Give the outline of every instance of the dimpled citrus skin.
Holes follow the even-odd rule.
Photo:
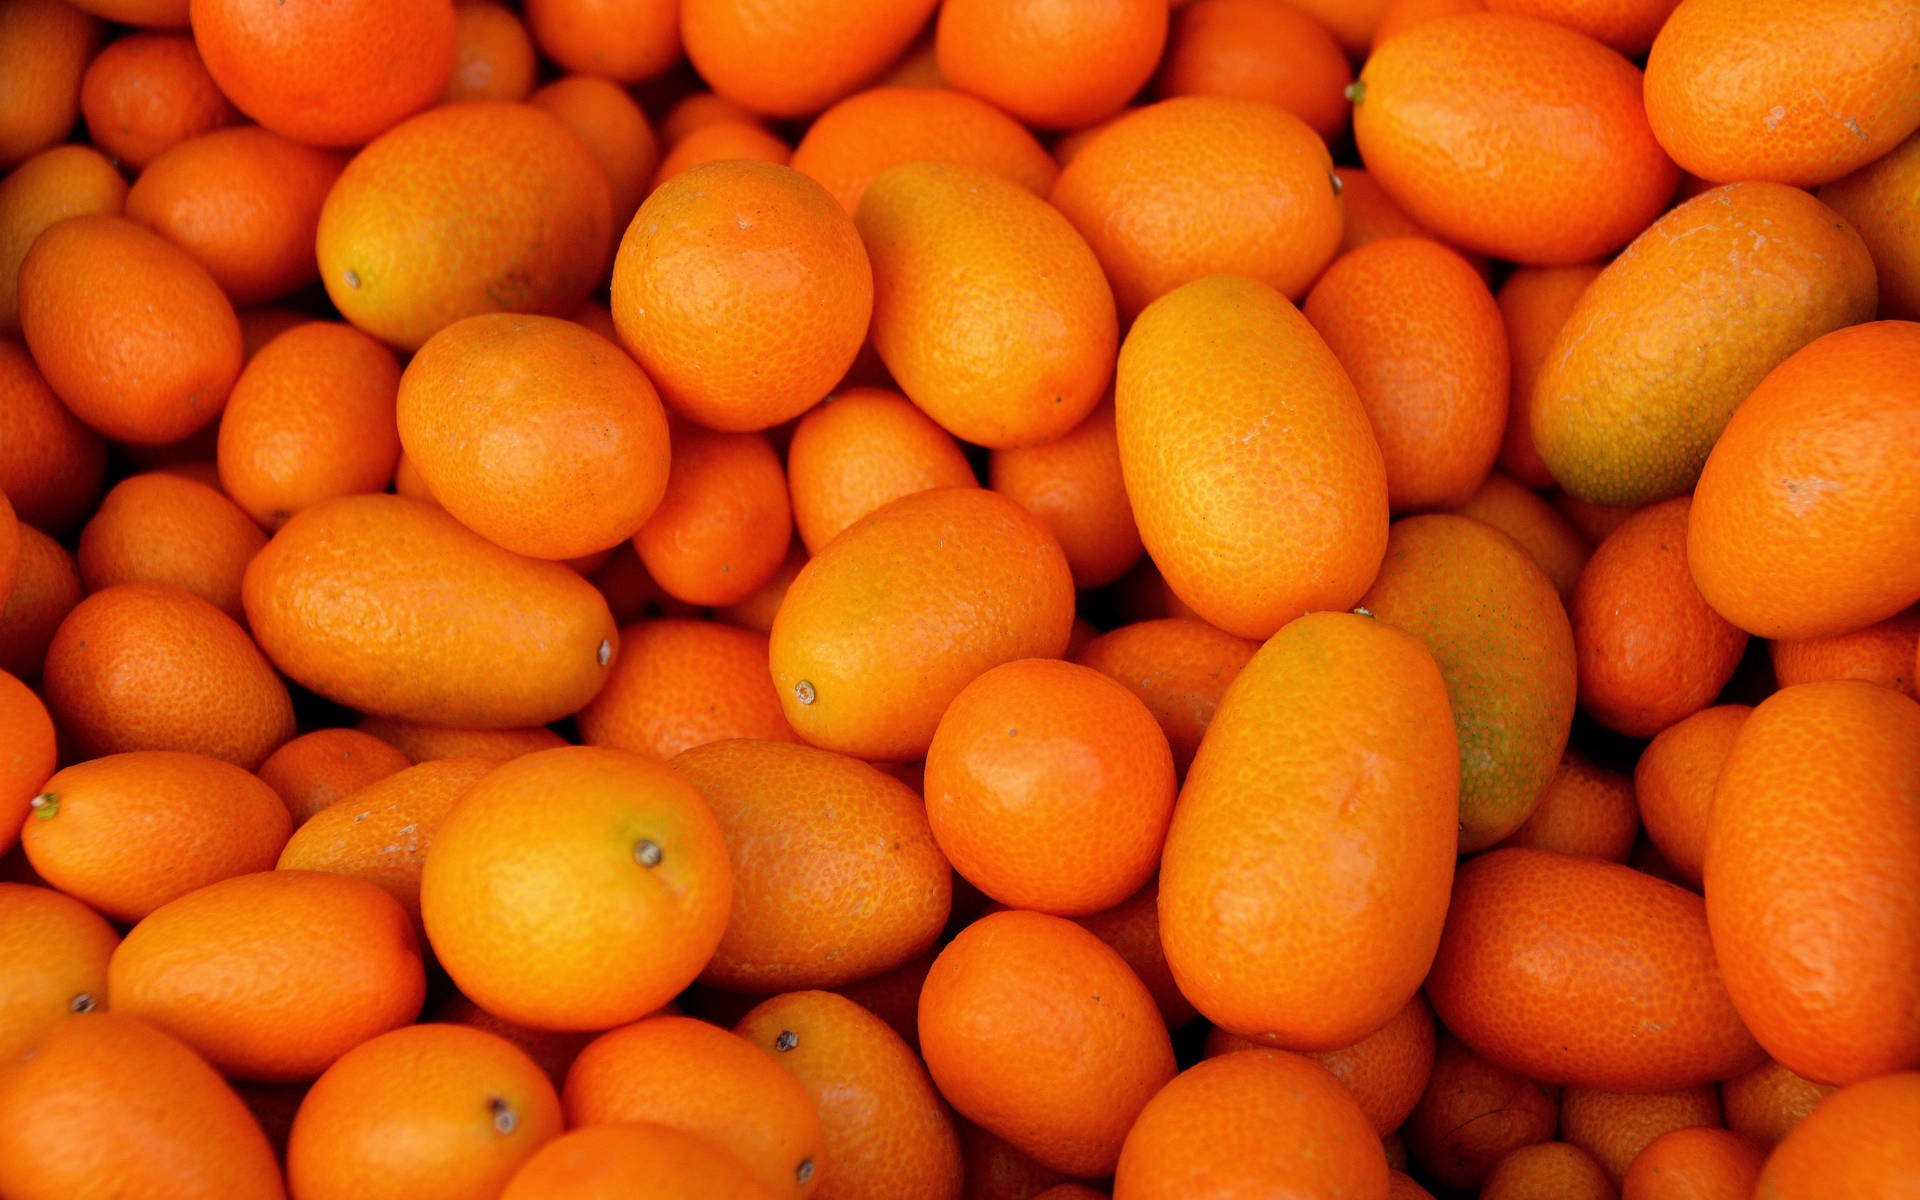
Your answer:
[[[1233,1197],[1324,1197],[1330,1200],[1385,1200],[1389,1195],[1387,1163],[1380,1142],[1358,1106],[1325,1068],[1297,1054],[1264,1049],[1237,1052],[1206,1060],[1182,1073],[1152,1099],[1127,1137],[1115,1179],[1114,1200],[1190,1200]]]
[[[61,0],[25,0],[0,11],[0,67],[4,67],[5,103],[0,109],[0,168],[9,169],[21,161],[59,142],[70,133],[80,112],[82,75],[105,33],[100,21]]]
[[[871,262],[874,276],[873,345],[906,395],[957,438],[992,448],[1039,444],[1067,434],[1095,407],[1110,379],[1119,337],[1111,289],[1086,241],[1058,211],[1024,187],[980,166],[921,161],[888,168],[871,181],[854,217]]]
[[[1043,4],[1022,0],[942,0],[935,30],[935,54],[939,74],[954,88],[982,97],[1032,127],[1075,130],[1114,115],[1150,80],[1167,41],[1169,6],[1146,0],[1052,0]]]
[[[1499,1159],[1517,1147],[1552,1140],[1557,1119],[1557,1091],[1509,1071],[1472,1052],[1443,1029],[1437,1033],[1435,1056],[1429,1082],[1402,1130],[1409,1153],[1427,1177],[1442,1188],[1460,1191],[1474,1191]]]
[[[1356,391],[1337,359],[1301,313],[1279,293],[1251,279],[1215,275],[1164,296],[1136,320],[1121,349],[1116,380],[1116,415],[1123,476],[1143,542],[1173,590],[1211,624],[1240,637],[1265,638],[1303,611],[1348,608],[1362,595],[1379,570],[1387,538],[1387,487],[1382,455]]]
[[[1766,376],[1735,412],[1703,469],[1688,530],[1688,564],[1705,600],[1738,626],[1768,638],[1806,638],[1851,633],[1896,615],[1920,599],[1920,322],[1880,321],[1838,330],[1807,344]]]
[[[661,1124],[586,1125],[559,1136],[532,1155],[499,1195],[499,1200],[589,1200],[643,1194],[651,1200],[709,1200],[723,1195],[733,1200],[773,1200],[781,1194],[767,1188],[735,1157],[707,1140]]]
[[[1091,640],[1074,655],[1075,661],[1114,677],[1145,702],[1166,733],[1177,771],[1184,775],[1228,685],[1258,649],[1258,643],[1231,635],[1194,618],[1161,618],[1121,626]]]
[[[1751,1200],[1767,1151],[1752,1139],[1726,1129],[1692,1126],[1661,1134],[1646,1146],[1630,1165],[1622,1180],[1622,1200]]]
[[[784,712],[796,732],[815,745],[863,758],[909,762],[924,755],[944,708],[967,683],[991,667],[1014,659],[1063,655],[1071,632],[1075,595],[1065,555],[1045,524],[1012,501],[982,488],[939,488],[902,497],[866,515],[808,561],[787,591],[770,634],[770,663]]]
[[[997,666],[968,685],[945,710],[927,756],[923,789],[934,836],[960,873],[987,895],[1015,907],[1077,917],[1109,910],[1146,886],[1156,869],[1175,797],[1175,773],[1166,739],[1150,709],[1119,682],[1090,667],[1054,660],[1026,660]]]
[[[1683,495],[1639,509],[1599,545],[1583,571],[1569,604],[1577,656],[1579,699],[1582,710],[1608,728],[1631,737],[1647,738],[1710,705],[1736,671],[1749,639],[1702,598],[1684,559],[1693,500]]]
[[[666,416],[651,383],[619,346],[569,321],[536,315],[499,313],[473,316],[440,330],[412,359],[400,379],[396,414],[402,446],[439,502],[464,524],[509,550],[540,558],[563,559],[611,548],[634,534],[658,506],[666,488],[669,452]]]
[[[795,527],[807,553],[817,552],[847,527],[880,505],[904,495],[938,486],[962,487],[977,484],[974,469],[953,437],[901,394],[887,389],[860,387],[840,391],[804,415],[795,426],[785,459]]]
[[[1560,487],[1577,498],[1607,505],[1643,504],[1689,491],[1729,418],[1772,368],[1807,343],[1829,331],[1871,319],[1876,301],[1875,271],[1863,241],[1837,214],[1803,191],[1778,184],[1752,181],[1717,188],[1678,205],[1645,231],[1589,285],[1556,337],[1535,384],[1532,430],[1538,452]],[[1743,314],[1736,324],[1725,320],[1729,311]]]
[[[561,1097],[568,1125],[576,1127],[613,1123],[659,1123],[692,1133],[738,1159],[772,1195],[805,1200],[821,1188],[831,1171],[818,1112],[803,1083],[778,1065],[769,1051],[725,1029],[686,1017],[665,1014],[622,1026],[598,1037],[581,1051],[565,1080]]]
[[[1292,622],[1266,643],[1230,685],[1186,778],[1163,851],[1159,903],[1162,941],[1179,987],[1212,1022],[1247,1037],[1295,1049],[1328,1050],[1348,1046],[1387,1023],[1419,987],[1439,941],[1455,854],[1460,760],[1444,682],[1431,654],[1413,637],[1371,617],[1319,612]]]
[[[1770,1148],[1808,1116],[1836,1087],[1808,1080],[1769,1058],[1754,1070],[1722,1082],[1721,1093],[1727,1128]]]
[[[16,338],[20,335],[17,286],[19,265],[36,237],[57,220],[85,213],[120,214],[129,190],[127,181],[106,155],[93,147],[70,143],[49,148],[0,179],[0,333]]]
[[[192,593],[161,584],[131,583],[104,588],[81,601],[62,619],[45,653],[46,700],[69,752],[85,756],[144,750],[176,750],[204,754],[252,771],[295,732],[295,713],[286,686],[246,632],[235,620]]]
[[[1920,653],[1920,606],[1850,633],[1810,639],[1781,639],[1768,642],[1768,652],[1780,686],[1834,679],[1853,678],[1878,683],[1919,699],[1915,676],[1916,655]]]
[[[867,330],[873,302],[872,270],[852,218],[818,182],[783,165],[729,158],[692,167],[657,187],[641,206],[622,238],[614,265],[611,306],[619,336],[674,411],[714,430],[749,431],[772,427],[800,414],[823,398],[853,363]]]
[[[948,916],[953,876],[933,837],[924,807],[911,788],[863,762],[809,746],[737,739],[692,748],[667,763],[700,791],[727,839],[734,891],[727,929],[700,979],[717,987],[759,993],[835,987],[877,975],[931,949]]]
[[[1378,1030],[1346,1048],[1304,1054],[1325,1067],[1342,1083],[1383,1138],[1399,1130],[1420,1099],[1431,1079],[1436,1053],[1436,1029],[1432,1011],[1423,994],[1417,992],[1404,1008]],[[1240,1050],[1266,1048],[1217,1027],[1211,1030],[1204,1045],[1204,1056],[1210,1058]]]
[[[477,101],[441,105],[395,126],[357,154],[336,182],[321,211],[317,239],[320,275],[329,297],[349,322],[400,349],[415,350],[446,324],[477,313],[511,311],[564,315],[579,307],[603,271],[613,235],[609,179],[587,147],[552,115],[524,103]]]
[[[1047,1167],[1086,1178],[1112,1172],[1128,1130],[1145,1104],[1176,1073],[1170,1040],[1150,994],[1118,954],[1088,931],[1062,918],[1033,912],[1002,911],[973,922],[940,952],[923,985],[917,1010],[922,1053],[936,1086],[962,1116],[1002,1137]]]
[[[1645,101],[1649,119],[1664,148],[1689,172],[1712,181],[1771,180],[1808,188],[1826,183],[1879,158],[1920,125],[1920,12],[1904,0],[1688,0],[1676,7],[1654,42],[1647,63]]]
[[[77,899],[48,887],[0,881],[0,949],[10,968],[0,988],[0,1061],[11,1062],[26,1051],[56,1025],[70,1017],[104,1008],[107,1000],[107,965],[121,935],[102,916]]]
[[[127,196],[126,215],[181,246],[203,264],[237,306],[258,305],[287,295],[317,280],[314,237],[325,196],[349,160],[345,154],[308,147],[257,127],[243,126],[206,133],[168,149],[143,170]]]
[[[1123,115],[1078,153],[1062,172],[1048,199],[1081,231],[1109,276],[1123,322],[1172,289],[1212,274],[1230,272],[1256,278],[1297,301],[1332,258],[1341,240],[1342,215],[1326,145],[1294,115],[1261,102],[1215,97],[1178,97]]]
[[[825,1187],[840,1200],[960,1200],[962,1180],[960,1149],[952,1116],[916,1054],[882,1019],[841,995],[817,990],[779,995],[755,1007],[735,1026],[735,1033],[767,1051],[806,1088],[820,1114],[831,1175]]]
[[[1380,46],[1360,73],[1354,116],[1355,138],[1367,169],[1414,219],[1463,249],[1528,264],[1572,264],[1603,256],[1626,244],[1667,205],[1680,172],[1656,142],[1641,104],[1641,73],[1621,55],[1569,28],[1510,13],[1481,12],[1442,18],[1407,30]]]
[[[1780,1142],[1761,1170],[1756,1200],[1814,1200],[1827,1196],[1856,1196],[1902,1200],[1912,1192],[1912,1182],[1920,1173],[1920,1089],[1920,1071],[1901,1071],[1858,1083],[1831,1096]]]
[[[460,990],[490,1011],[515,1022],[547,1029],[598,1030],[654,1012],[693,980],[720,941],[730,907],[731,875],[721,830],[691,784],[653,759],[610,748],[566,746],[525,755],[497,768],[470,789],[437,829],[421,878],[421,909],[430,942]]]
[[[229,1077],[280,1083],[313,1080],[344,1052],[373,1036],[415,1021],[425,997],[425,981],[418,939],[400,903],[370,882],[324,872],[275,870],[224,878],[161,906],[130,930],[108,965],[113,1011],[146,1018],[186,1041]]]
[[[301,1100],[286,1146],[290,1188],[305,1200],[460,1200],[465,1197],[496,1196],[524,1160],[562,1130],[561,1105],[554,1087],[531,1057],[502,1037],[462,1025],[435,1022],[403,1027],[356,1046],[325,1072]]]
[[[1561,1093],[1559,1137],[1589,1153],[1616,1188],[1638,1154],[1661,1134],[1680,1128],[1721,1126],[1721,1107],[1717,1087],[1711,1085],[1657,1092],[1620,1093],[1570,1086]]]
[[[792,0],[786,3],[736,3],[731,0],[686,0],[681,5],[681,31],[689,61],[717,93],[761,114],[789,119],[815,113],[858,88],[903,52],[934,10],[937,0]]]
[[[399,900],[418,929],[420,922],[419,887],[424,858],[440,823],[471,787],[497,764],[481,759],[446,759],[410,766],[347,796],[305,821],[285,843],[276,865],[281,869],[321,870],[366,879]]]
[[[1175,11],[1167,49],[1153,85],[1160,95],[1207,94],[1234,96],[1263,101],[1293,112],[1329,142],[1341,137],[1351,111],[1342,91],[1352,80],[1352,69],[1343,50],[1324,24],[1298,6],[1262,0],[1196,0]]]
[[[272,1149],[243,1102],[213,1068],[181,1042],[144,1021],[115,1013],[94,1013],[59,1023],[39,1044],[33,1056],[0,1076],[0,1106],[10,1117],[0,1128],[0,1191],[23,1200],[109,1196],[127,1200],[283,1200],[286,1195]]]
[[[604,599],[592,585],[564,565],[520,557],[487,542],[432,505],[388,495],[342,497],[305,510],[289,521],[249,565],[243,584],[243,601],[254,635],[273,662],[300,684],[366,713],[454,727],[507,728],[544,724],[579,710],[606,679],[617,633]]]
[[[455,61],[455,17],[450,0],[345,0],[324,5],[264,6],[237,0],[192,0],[189,10],[196,43],[216,84],[252,119],[284,136],[318,145],[356,147],[439,99],[447,86]]]
[[[19,266],[19,317],[25,341],[47,383],[76,417],[112,439],[142,445],[164,444],[198,431],[218,416],[241,368],[241,337],[233,306],[209,274],[184,251],[121,216],[100,214],[71,217],[43,232]]]
[[[1461,1040],[1496,1063],[1548,1084],[1574,1084],[1614,1091],[1668,1090],[1710,1083],[1749,1069],[1764,1057],[1728,997],[1708,934],[1705,906],[1698,896],[1617,863],[1514,847],[1479,857],[1462,866],[1427,990],[1438,1016]]]
[[[1509,396],[1509,351],[1500,311],[1480,276],[1460,254],[1426,238],[1390,238],[1369,243],[1336,259],[1309,294],[1301,308],[1349,373],[1365,405],[1386,463],[1390,505],[1400,512],[1447,508],[1465,501],[1488,476],[1500,447]]]
[[[963,162],[989,169],[1044,197],[1057,177],[1059,167],[1029,130],[985,101],[963,92],[943,88],[886,86],[861,91],[836,104],[811,123],[793,151],[790,166],[822,183],[849,213],[854,213],[868,185],[882,170],[901,163],[926,160]]]
[[[1359,604],[1366,612],[1419,638],[1442,668],[1460,747],[1460,851],[1470,853],[1484,849],[1518,829],[1532,813],[1557,768],[1571,729],[1576,700],[1575,651],[1572,628],[1550,580],[1510,537],[1468,518],[1445,513],[1406,518],[1391,527],[1381,574]]]
[[[280,798],[258,777],[232,764],[198,754],[169,751],[138,751],[77,762],[46,779],[21,837],[28,860],[45,881],[118,921],[134,923],[161,905],[199,887],[234,875],[270,869],[292,830],[291,820]]]
[[[1920,217],[1909,201],[1916,187],[1920,187],[1920,133],[1915,134],[1874,162],[1820,189],[1817,195],[1855,226],[1872,253],[1877,269],[1880,295],[1878,314],[1883,319],[1920,320]],[[0,313],[4,313],[4,300],[0,298]]]
[[[1558,769],[1544,787],[1530,818],[1499,845],[1551,850],[1620,862],[1628,861],[1641,828],[1635,801],[1633,776],[1598,764],[1570,746]]]
[[[1920,1062],[1920,893],[1913,865],[1920,856],[1920,704],[1881,686],[1857,681],[1831,681],[1783,688],[1756,708],[1741,728],[1722,771],[1708,822],[1704,876],[1709,924],[1734,1003],[1772,1057],[1795,1072],[1821,1083],[1847,1084]]]

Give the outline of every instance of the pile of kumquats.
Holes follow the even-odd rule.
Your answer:
[[[107,0],[103,0],[0,1],[0,1200],[1912,1200],[1920,1195],[1920,7],[1916,0]]]

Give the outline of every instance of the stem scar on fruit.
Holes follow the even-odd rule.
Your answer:
[[[33,798],[29,803],[29,807],[35,817],[42,819],[50,819],[58,814],[60,796],[56,793],[44,793]]]
[[[612,653],[612,647],[609,640],[603,639],[596,650],[596,661],[599,666],[606,666],[610,660]]]
[[[792,1030],[782,1030],[776,1038],[774,1044],[776,1049],[783,1052],[790,1051],[798,1045],[798,1035]]]
[[[814,686],[810,681],[802,680],[796,682],[794,689],[795,700],[802,705],[812,705],[816,698],[816,691]]]
[[[85,1014],[93,1011],[96,1006],[96,1001],[93,995],[87,992],[81,992],[72,997],[69,1004],[70,1011],[76,1014]]]
[[[635,861],[644,867],[651,868],[658,866],[663,859],[663,850],[658,844],[649,838],[642,838],[635,843],[633,854]]]
[[[489,1109],[492,1115],[492,1125],[497,1132],[504,1135],[513,1133],[517,1126],[517,1116],[510,1102],[500,1097],[491,1097],[489,1101]]]
[[[802,1161],[797,1168],[796,1174],[798,1183],[804,1184],[810,1180],[814,1172],[814,1161],[809,1158]]]
[[[347,287],[355,289],[360,287],[361,281],[357,271],[349,268],[344,271],[344,281]]]

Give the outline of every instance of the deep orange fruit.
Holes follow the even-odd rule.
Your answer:
[[[1175,1073],[1171,1044],[1150,994],[1117,953],[1073,922],[1043,914],[1008,910],[983,917],[962,931],[936,958],[918,1002],[921,1051],[940,1093],[966,1118],[996,1133],[1049,1168],[1084,1177],[1097,1177],[1112,1171],[1139,1112]]]
[[[1920,1029],[1907,1017],[1920,1002],[1920,881],[1910,867],[1920,843],[1920,807],[1912,802],[1920,768],[1920,704],[1890,689],[1857,681],[1833,681],[1784,688],[1756,707],[1741,727],[1722,769],[1707,827],[1704,882],[1714,946],[1736,1008],[1775,1061],[1818,1082],[1848,1084],[1911,1065],[1920,1054]]]
[[[874,292],[871,338],[877,352],[906,395],[957,438],[995,448],[1050,442],[1076,427],[1099,402],[1110,380],[1119,337],[1112,292],[1089,245],[1059,211],[1019,184],[986,168],[959,163],[919,162],[890,167],[870,181],[854,217],[872,267]]]
[[[456,22],[451,0],[354,0],[336,5],[263,8],[237,0],[194,0],[188,7],[196,44],[219,88],[256,122],[295,140],[326,146],[357,147],[442,97],[454,67]]]
[[[1216,276],[1186,285],[1160,299],[1135,322],[1122,347],[1116,379],[1116,413],[1122,472],[1143,543],[1173,590],[1211,624],[1240,637],[1264,638],[1304,611],[1351,607],[1378,573],[1386,539],[1387,481],[1380,449],[1360,399],[1337,358],[1303,315],[1279,293],[1250,279]]]
[[[1701,473],[1687,547],[1688,564],[1705,600],[1741,628],[1769,638],[1805,638],[1849,633],[1892,617],[1920,601],[1920,570],[1914,562],[1920,534],[1914,490],[1920,448],[1920,322],[1880,321],[1837,330],[1807,344],[1767,374],[1733,414]]]
[[[538,1148],[562,1132],[562,1115],[557,1092],[532,1059],[501,1037],[459,1025],[424,1024],[399,1028],[359,1044],[330,1066],[306,1093],[293,1120],[285,1158],[290,1191],[304,1200],[367,1200],[388,1196],[494,1196]]]
[[[564,559],[610,548],[631,537],[657,508],[667,488],[669,450],[666,417],[652,384],[620,347],[569,321],[534,314],[482,314],[453,323],[429,339],[408,363],[397,388],[397,419],[400,443],[438,502],[465,525],[507,549],[538,558]]]
[[[601,688],[613,657],[617,632],[603,598],[592,585],[564,565],[525,558],[491,544],[434,506],[390,495],[345,496],[305,510],[291,519],[247,567],[242,598],[255,638],[274,663],[300,684],[367,713],[455,727],[509,728],[542,724],[576,712]],[[405,611],[406,621],[368,620],[360,613]]]
[[[658,1123],[691,1133],[738,1159],[771,1195],[807,1200],[830,1173],[820,1118],[803,1083],[779,1066],[771,1052],[722,1028],[685,1017],[659,1016],[617,1028],[596,1039],[583,1050],[568,1074],[561,1096],[568,1124],[575,1127],[612,1123]]]
[[[362,880],[323,872],[274,870],[222,879],[156,908],[127,934],[108,966],[113,1011],[145,1018],[182,1039],[230,1077],[267,1082],[299,1082],[315,1078],[340,1056],[369,1038],[414,1021],[421,1009],[426,989],[419,944],[403,907],[380,888]]]
[[[613,266],[612,311],[621,339],[673,410],[710,428],[739,432],[769,428],[798,415],[825,397],[852,364],[867,330],[873,302],[872,270],[850,214],[817,181],[785,166],[730,158],[693,167],[655,188],[628,225]]]
[[[961,1200],[962,1158],[953,1118],[917,1056],[884,1021],[852,1001],[829,992],[807,991],[779,995],[758,1005],[737,1023],[735,1033],[767,1051],[805,1086],[819,1113],[830,1172],[822,1188],[846,1200],[885,1200],[909,1196],[925,1200]]]
[[[1391,238],[1373,242],[1337,258],[1309,293],[1302,310],[1343,364],[1365,407],[1385,461],[1390,507],[1401,513],[1453,507],[1470,497],[1491,471],[1505,429],[1509,389],[1509,353],[1500,311],[1482,279],[1458,253],[1426,238]]]
[[[1513,540],[1481,523],[1451,514],[1429,514],[1402,519],[1391,527],[1381,573],[1359,604],[1365,612],[1420,639],[1442,670],[1459,745],[1459,851],[1481,851],[1518,829],[1535,810],[1566,746],[1576,705],[1575,644],[1572,628],[1550,580]]]
[[[330,191],[319,220],[317,248],[321,278],[329,297],[349,322],[400,349],[415,350],[440,329],[463,317],[490,312],[534,312],[561,317],[577,309],[604,272],[612,239],[610,182],[594,156],[558,119],[532,105],[494,101],[442,104],[394,126],[356,155]]]
[[[212,1067],[180,1041],[142,1020],[117,1013],[97,1013],[58,1023],[38,1043],[34,1055],[0,1073],[0,1106],[12,1116],[0,1129],[0,1190],[27,1200],[94,1195],[185,1200],[282,1200],[286,1194],[272,1148],[243,1102]]]
[[[1025,659],[995,667],[968,684],[946,708],[927,752],[924,793],[933,835],[958,872],[993,899],[1017,908],[1077,917],[1109,909],[1136,893],[1157,870],[1175,797],[1174,763],[1164,735],[1150,709],[1120,683],[1090,667],[1055,660]]]
[[[1075,601],[1070,572],[1058,542],[1039,519],[997,493],[977,488],[941,488],[905,496],[869,513],[808,561],[790,587],[774,621],[769,644],[773,676],[787,719],[803,738],[827,749],[876,760],[911,761],[925,755],[944,707],[974,678],[1004,661],[1063,654],[1071,629]]]
[[[55,393],[85,424],[116,440],[144,445],[169,443],[198,431],[218,416],[241,369],[241,331],[231,303],[209,273],[183,250],[118,215],[79,215],[56,223],[36,240],[19,266],[20,324],[34,361]]]
[[[1115,1178],[1114,1200],[1173,1200],[1177,1197],[1220,1198],[1243,1195],[1387,1197],[1387,1163],[1378,1137],[1358,1106],[1325,1068],[1297,1054],[1261,1048],[1208,1059],[1184,1072],[1155,1094],[1126,1138]]]
[[[732,876],[722,832],[691,783],[657,762],[629,752],[599,747],[564,747],[532,753],[500,766],[471,789],[437,829],[421,877],[421,909],[431,946],[461,991],[487,1009],[513,1021],[548,1029],[601,1030],[652,1013],[692,981],[709,960],[727,923]]]
[[[1729,999],[1708,933],[1705,906],[1698,896],[1619,864],[1534,849],[1497,850],[1462,865],[1427,991],[1442,1022],[1479,1054],[1540,1081],[1632,1092],[1691,1087],[1728,1077],[1755,1065],[1763,1055]],[[1597,943],[1617,948],[1604,955],[1586,950]]]
[[[1455,858],[1460,757],[1441,671],[1417,639],[1369,616],[1321,612],[1293,621],[1266,643],[1229,686],[1181,790],[1163,853],[1159,901],[1162,940],[1179,987],[1212,1022],[1244,1036],[1298,1049],[1323,1050],[1348,1046],[1387,1023],[1421,985],[1439,940]]]
[[[733,897],[724,933],[700,977],[714,986],[755,993],[836,987],[880,974],[931,949],[947,919],[951,900],[951,873],[929,827],[927,812],[911,788],[863,762],[809,746],[735,739],[692,748],[671,758],[668,765],[696,787],[720,826],[731,863]]]
[[[1441,18],[1404,31],[1376,48],[1354,87],[1354,135],[1367,169],[1413,218],[1461,248],[1527,264],[1572,264],[1602,257],[1632,240],[1669,203],[1680,174],[1654,137],[1641,103],[1641,73],[1622,55],[1565,26],[1507,12],[1477,12]]]

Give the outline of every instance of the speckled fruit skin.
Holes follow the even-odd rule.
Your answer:
[[[1123,478],[1146,548],[1176,594],[1208,622],[1238,636],[1264,639],[1305,611],[1346,608],[1356,602],[1378,572],[1386,541],[1388,506],[1384,461],[1365,411],[1344,368],[1303,315],[1277,291],[1250,279],[1216,274],[1174,290],[1150,306],[1134,324],[1121,349],[1116,382],[1116,416]]]
[[[340,498],[305,510],[287,523],[249,565],[243,584],[243,603],[254,635],[271,661],[291,678],[318,693],[369,714],[458,728],[508,728],[546,724],[579,710],[603,685],[617,644],[617,632],[604,598],[590,583],[564,565],[523,558],[486,541],[431,504],[378,493]]]
[[[1243,1036],[1293,1049],[1328,1050],[1348,1046],[1389,1022],[1421,984],[1439,940],[1455,860],[1459,755],[1444,682],[1432,656],[1413,636],[1367,616],[1319,612],[1291,623],[1266,643],[1229,686],[1186,779],[1163,852],[1159,904],[1162,942],[1180,990],[1213,1022]]]
[[[1535,265],[1573,264],[1602,257],[1632,240],[1669,202],[1680,173],[1654,138],[1641,102],[1641,73],[1626,58],[1584,35],[1557,24],[1511,13],[1475,12],[1440,18],[1401,32],[1380,45],[1360,73],[1354,109],[1354,136],[1368,171],[1413,219],[1461,249]]]
[[[1714,957],[1703,901],[1694,894],[1616,863],[1513,847],[1491,852],[1462,866],[1427,990],[1438,1016],[1465,1044],[1497,1064],[1547,1084],[1572,1084],[1612,1091],[1670,1090],[1719,1081],[1759,1064],[1764,1055],[1737,1015]]]
[[[855,523],[805,564],[785,595],[770,633],[770,663],[783,710],[796,732],[817,746],[872,760],[911,761],[924,755],[946,704],[971,680],[1002,661],[1063,655],[1070,635],[1075,600],[1070,571],[1059,543],[1040,520],[1003,496],[980,488],[940,488],[895,499]]]
[[[1848,1084],[1920,1063],[1920,826],[1920,703],[1879,685],[1848,680],[1785,687],[1756,707],[1738,733],[1721,774],[1707,826],[1704,879],[1708,922],[1734,1004],[1775,1061],[1820,1083]]]
[[[1739,406],[1774,366],[1825,332],[1871,319],[1876,301],[1875,268],[1860,236],[1837,214],[1803,191],[1775,183],[1751,182],[1719,187],[1677,206],[1646,230],[1590,284],[1554,340],[1535,385],[1532,431],[1538,452],[1560,487],[1577,498],[1607,505],[1644,504],[1691,490],[1716,440]]]

